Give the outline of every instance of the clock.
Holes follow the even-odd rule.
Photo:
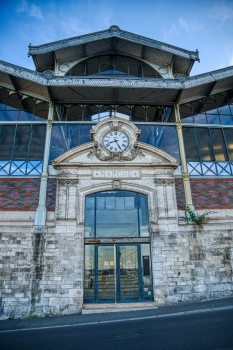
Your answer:
[[[129,140],[127,135],[120,131],[112,131],[108,133],[103,137],[103,144],[108,151],[116,153],[117,152],[121,152],[125,150],[128,146],[129,144]]]

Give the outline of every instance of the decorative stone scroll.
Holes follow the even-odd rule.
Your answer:
[[[103,153],[99,146],[97,142],[96,143],[92,149],[88,154],[87,157],[92,159],[94,157],[102,161],[130,161],[134,159],[138,156],[141,158],[145,157],[144,153],[142,152],[137,144],[135,142],[130,150],[130,154],[125,156],[121,153],[109,152],[109,155],[103,155]]]
[[[61,186],[66,186],[70,187],[74,186],[73,187],[77,185],[78,184],[78,180],[76,179],[58,179],[58,185]]]
[[[115,189],[120,189],[121,187],[121,183],[122,185],[121,180],[117,179],[114,179],[112,182],[112,187]]]
[[[155,184],[160,185],[174,185],[174,179],[159,179],[155,178],[154,181]]]

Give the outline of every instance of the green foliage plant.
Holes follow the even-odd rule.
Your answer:
[[[186,216],[184,217],[179,217],[181,218],[185,218],[189,223],[190,221],[194,224],[200,227],[201,228],[203,228],[203,225],[207,223],[208,222],[210,218],[208,217],[207,216],[212,213],[216,213],[218,212],[211,211],[207,211],[200,215],[194,212],[189,206],[186,206],[182,208],[185,210]]]

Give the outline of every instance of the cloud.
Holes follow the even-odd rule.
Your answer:
[[[180,18],[179,19],[179,26],[183,29],[188,33],[193,33],[203,29],[203,28],[202,24],[198,24],[194,22],[190,21],[185,21],[182,17]]]
[[[43,19],[43,14],[42,16],[41,9],[39,7],[34,4],[28,4],[27,1],[23,0],[17,9],[18,14],[19,13],[23,12],[28,14],[29,16],[34,17],[39,19]]]
[[[232,1],[226,1],[228,2],[222,1],[217,1],[210,10],[208,16],[212,19],[218,20],[222,23],[226,22],[230,20],[232,21],[233,19],[233,10]]]

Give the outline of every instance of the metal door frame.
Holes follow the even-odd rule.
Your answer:
[[[141,257],[141,243],[137,243],[133,242],[131,243],[120,243],[94,244],[94,258],[95,262],[94,275],[94,291],[95,295],[94,299],[84,299],[84,303],[116,303],[133,302],[150,301],[154,301],[153,294],[153,290],[151,297],[143,298],[142,274]],[[139,298],[121,298],[120,274],[120,260],[119,247],[122,246],[129,246],[129,245],[133,246],[137,246],[138,265],[139,293]],[[98,296],[98,246],[114,246],[114,269],[115,291],[115,298],[105,299],[99,299]],[[150,256],[151,263],[150,266],[152,274],[152,267],[151,248],[150,250]],[[144,244],[150,244],[149,242]]]

